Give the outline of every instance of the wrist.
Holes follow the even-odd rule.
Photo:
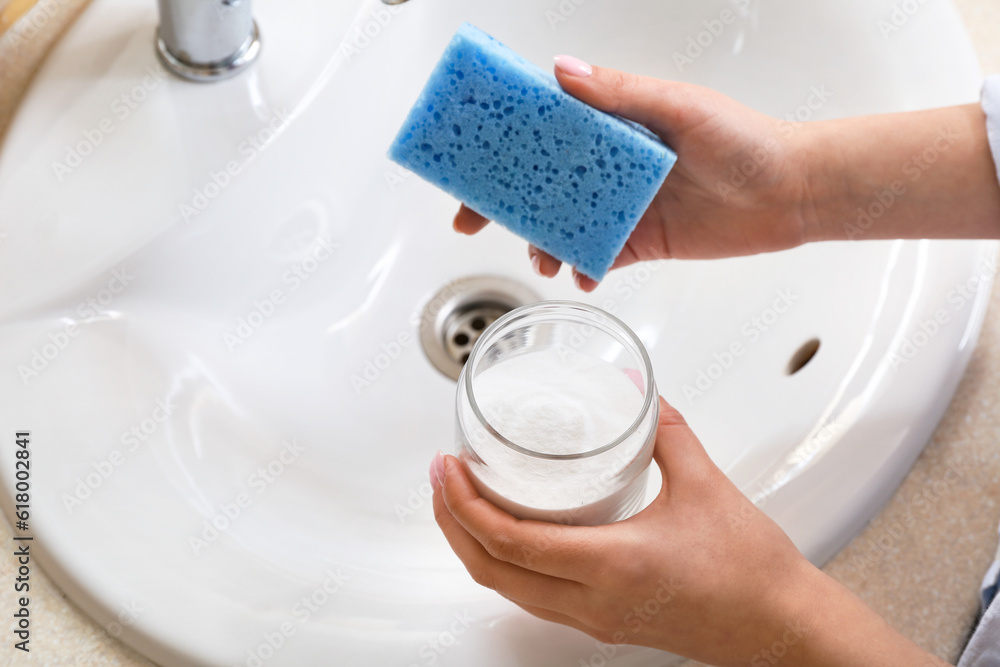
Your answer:
[[[928,653],[898,632],[854,594],[841,584],[807,562],[801,568],[796,587],[790,589],[784,601],[784,616],[790,620],[787,624],[797,635],[796,645],[789,647],[788,654],[796,656],[793,662],[806,667],[894,667],[899,664],[914,667],[943,667],[947,663]]]
[[[837,142],[831,131],[832,122],[813,122],[804,124],[800,127],[793,138],[791,149],[802,175],[802,192],[798,205],[802,228],[803,243],[842,239],[845,235],[830,227],[843,217],[836,209],[838,204],[843,202],[850,186],[844,172],[844,160]]]

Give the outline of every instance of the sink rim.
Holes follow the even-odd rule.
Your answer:
[[[982,318],[984,311],[982,308],[977,308],[976,313],[978,317],[978,322],[974,322],[970,328],[978,331],[978,328],[981,326]],[[57,564],[53,558],[52,561],[44,563],[46,570],[52,572],[57,569],[58,569]],[[971,352],[971,348],[968,348],[965,354],[965,357],[957,366],[964,368],[965,363],[967,362],[968,356]],[[67,581],[64,579],[58,583],[66,590],[70,590],[71,586],[67,586]],[[79,602],[79,598],[74,595],[73,597]],[[143,641],[151,639],[150,637],[146,637]],[[988,289],[984,292],[988,297]],[[957,385],[957,376],[954,383]],[[995,252],[995,244],[993,244],[993,248]],[[906,466],[906,470],[908,470],[909,466]],[[946,406],[947,401],[943,402]],[[171,650],[175,650],[175,647],[170,649]],[[936,422],[936,418],[934,421]],[[950,398],[950,391],[949,396]]]

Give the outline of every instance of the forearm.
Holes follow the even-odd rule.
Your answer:
[[[984,114],[978,103],[923,111],[849,118],[810,124],[800,141],[809,177],[803,212],[807,241],[915,238],[1000,238],[1000,186],[987,137]]]
[[[786,626],[795,632],[775,640],[784,642],[796,635],[798,640],[787,647],[788,663],[810,667],[945,667],[947,663],[928,653],[899,633],[856,596],[840,584],[815,568],[801,575],[797,586],[788,592],[787,612],[788,620]],[[759,665],[769,664],[765,658]]]

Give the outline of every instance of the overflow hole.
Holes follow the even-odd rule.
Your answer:
[[[813,338],[801,345],[790,360],[786,371],[788,375],[792,375],[798,372],[812,360],[820,347],[820,340],[817,338]]]

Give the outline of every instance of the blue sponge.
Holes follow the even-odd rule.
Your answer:
[[[641,126],[594,109],[564,92],[551,74],[534,65],[477,28],[465,23],[455,34],[388,152],[393,160],[466,203],[470,208],[493,220],[595,280],[602,280],[674,163],[677,155]]]

